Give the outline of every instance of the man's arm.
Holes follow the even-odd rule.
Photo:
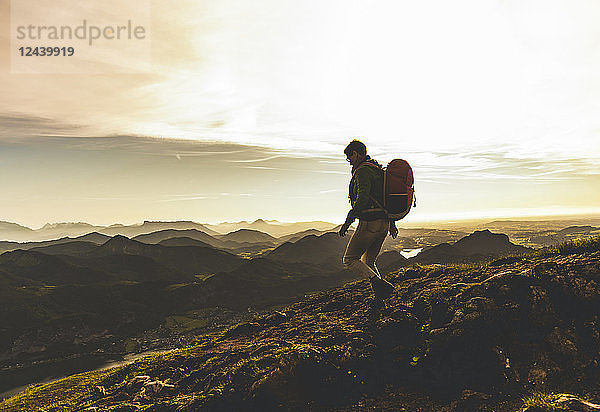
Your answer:
[[[396,222],[394,220],[390,220],[389,223],[389,233],[391,237],[395,239],[396,238],[398,234],[398,230],[396,226]]]
[[[359,217],[361,211],[369,208],[370,202],[370,194],[372,183],[372,179],[370,174],[367,168],[369,166],[364,166],[356,171],[357,199],[351,210],[350,210],[348,214],[348,218],[352,218],[352,222],[353,220]]]
[[[346,233],[350,226],[359,215],[361,211],[368,208],[370,203],[370,192],[372,183],[371,181],[371,177],[365,167],[358,169],[355,174],[357,189],[357,199],[352,209],[348,212],[346,220],[338,232],[340,236],[345,236]]]

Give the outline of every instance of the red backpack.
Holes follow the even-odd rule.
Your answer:
[[[399,220],[405,217],[409,212],[412,206],[416,206],[416,198],[414,195],[414,178],[412,169],[408,162],[402,159],[394,159],[388,165],[385,171],[384,178],[384,208],[388,213],[388,218],[392,220]]]
[[[387,212],[388,219],[393,220],[399,220],[405,217],[409,212],[412,206],[416,206],[416,198],[414,195],[414,178],[412,169],[408,162],[402,159],[395,159],[389,162],[384,172],[384,177],[383,181],[384,189],[384,203],[382,206],[377,200],[372,199]]]

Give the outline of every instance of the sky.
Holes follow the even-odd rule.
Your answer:
[[[353,137],[365,142],[371,155],[383,163],[402,157],[413,165],[418,204],[405,222],[467,218],[600,213],[600,24],[600,3],[594,0],[523,0],[393,1],[189,0],[79,1],[0,0],[0,201],[1,219],[37,228],[47,222],[84,221],[95,224],[132,223],[147,220],[190,220],[209,222],[262,219],[343,221],[346,214],[349,168],[342,151]],[[74,24],[84,18],[91,24],[119,24],[129,20],[146,27],[145,41],[99,41],[93,46],[62,40],[52,44],[77,44],[74,57],[26,58],[17,55],[16,31],[19,24]]]

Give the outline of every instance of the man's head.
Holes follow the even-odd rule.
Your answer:
[[[349,161],[352,166],[358,165],[366,156],[367,152],[365,144],[357,140],[352,140],[347,146],[344,150],[344,154],[346,155],[347,161]]]

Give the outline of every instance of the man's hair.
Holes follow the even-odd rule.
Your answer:
[[[348,144],[344,150],[344,154],[349,157],[354,151],[358,153],[360,155],[366,155],[367,152],[365,144],[360,141],[355,139]]]

